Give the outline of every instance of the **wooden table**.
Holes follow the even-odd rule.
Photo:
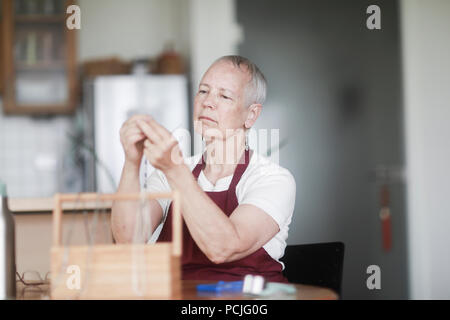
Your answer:
[[[297,290],[296,294],[289,295],[283,294],[265,297],[254,297],[236,293],[230,294],[198,293],[196,287],[198,284],[213,283],[212,281],[202,281],[182,280],[182,300],[244,300],[263,299],[302,300],[334,300],[338,299],[338,295],[331,289],[299,284],[294,284]],[[42,300],[49,299],[50,289],[48,284],[32,286],[26,286],[20,282],[17,282],[17,300]]]

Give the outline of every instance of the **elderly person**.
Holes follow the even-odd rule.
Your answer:
[[[143,115],[135,116],[126,121],[121,129],[120,135],[125,154],[125,162],[117,192],[140,192],[139,169],[143,154],[156,169],[147,181],[147,192],[163,192],[176,189],[181,193],[181,212],[184,220],[182,266],[182,279],[205,280],[241,280],[246,274],[261,275],[268,281],[286,282],[282,273],[283,265],[279,260],[284,254],[289,227],[294,209],[296,187],[294,177],[285,169],[249,149],[246,134],[260,115],[266,94],[266,80],[257,66],[247,59],[239,56],[223,56],[213,63],[203,76],[195,97],[193,117],[195,131],[202,136],[206,144],[205,152],[183,160],[177,141],[169,132],[149,116]],[[130,202],[116,202],[112,209],[112,232],[117,243],[132,242],[138,205]],[[155,230],[160,231],[157,241],[171,241],[172,206],[170,200],[150,200],[149,211],[151,228],[145,236],[149,238]]]

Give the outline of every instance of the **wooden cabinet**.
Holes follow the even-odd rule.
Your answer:
[[[66,7],[76,2],[69,0],[2,0],[2,23],[1,34],[2,60],[3,100],[3,106],[5,114],[65,114],[73,112],[77,104],[77,89],[78,79],[76,61],[76,30],[69,30],[66,26]]]

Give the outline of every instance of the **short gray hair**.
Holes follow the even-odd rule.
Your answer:
[[[247,106],[255,103],[260,104],[264,104],[266,97],[267,85],[267,81],[265,77],[258,67],[252,62],[248,59],[244,57],[237,55],[230,55],[226,56],[223,56],[216,60],[213,64],[223,61],[231,62],[235,66],[239,68],[243,65],[248,69],[246,70],[251,77],[250,81],[246,88],[245,92],[246,96],[246,102]]]

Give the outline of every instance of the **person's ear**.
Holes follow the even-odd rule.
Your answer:
[[[260,114],[262,109],[262,105],[260,104],[253,104],[248,107],[248,109],[247,118],[245,122],[245,128],[247,129],[251,128],[256,121]]]

